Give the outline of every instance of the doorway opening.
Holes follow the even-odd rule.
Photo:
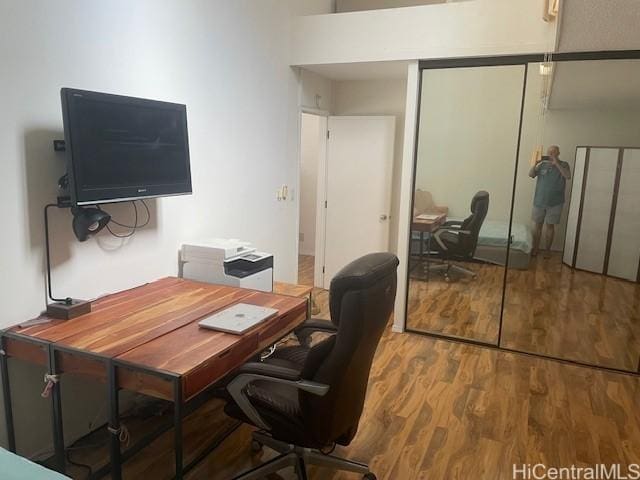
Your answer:
[[[325,186],[327,126],[327,116],[304,112],[301,114],[300,133],[299,204],[298,253],[298,284],[322,288],[323,284],[324,246],[324,211],[326,195]]]

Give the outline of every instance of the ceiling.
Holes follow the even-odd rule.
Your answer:
[[[305,65],[304,68],[330,79],[340,81],[367,80],[394,79],[406,79],[407,75],[407,71],[408,61],[390,61],[388,62],[368,62],[315,65]]]
[[[447,2],[447,0],[336,0],[336,12],[341,13],[346,12],[392,8],[427,5]]]
[[[555,66],[549,106],[550,109],[640,109],[640,60],[608,60],[604,61],[587,61],[557,62]]]
[[[640,21],[640,2],[636,0],[562,0],[561,25],[559,41],[559,51],[567,52],[580,51],[596,51],[640,49],[640,34],[638,28]]]

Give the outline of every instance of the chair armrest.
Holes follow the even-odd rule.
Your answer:
[[[337,333],[338,329],[333,323],[327,320],[317,319],[311,319],[306,321],[294,330],[294,332],[300,344],[303,345],[308,346],[308,340],[312,333],[317,332],[321,332],[333,334]]]
[[[270,429],[269,425],[265,422],[251,403],[245,389],[254,381],[264,381],[284,384],[315,395],[322,396],[328,392],[330,386],[302,379],[298,371],[284,367],[263,363],[251,362],[246,364],[238,370],[238,374],[228,383],[227,390],[234,401],[247,417],[258,427],[268,430]]]
[[[274,379],[294,381],[300,380],[300,374],[297,370],[273,364],[258,362],[248,362],[235,371],[234,378],[240,375],[258,375],[267,376]]]
[[[463,223],[462,221],[458,221],[452,220],[450,221],[446,221],[443,225],[443,226],[448,227],[461,227]]]
[[[439,246],[445,251],[449,250],[441,238],[442,232],[447,232],[457,236],[461,234],[469,234],[472,232],[468,230],[461,230],[457,228],[445,228],[440,228],[434,233],[434,237]]]

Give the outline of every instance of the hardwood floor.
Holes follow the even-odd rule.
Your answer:
[[[640,284],[573,269],[562,264],[560,256],[555,256],[549,260],[538,256],[527,271],[509,270],[508,275],[503,326],[503,345],[512,348],[550,355],[618,369],[637,370],[640,360]]]
[[[298,266],[298,284],[313,286],[314,282],[314,263],[315,257],[310,255],[299,255]]]
[[[336,454],[369,463],[379,479],[512,479],[512,463],[541,463],[558,466],[586,466],[602,462],[627,464],[640,462],[640,412],[636,405],[640,389],[640,379],[535,358],[417,336],[386,333],[382,341],[372,369],[367,399],[358,434],[349,447],[337,449]],[[249,446],[249,428],[242,428],[188,478],[193,479],[222,479],[271,456],[268,452],[252,456]],[[355,480],[359,476],[316,469],[309,476],[314,479]],[[283,472],[279,478],[293,479],[291,472]]]
[[[533,259],[528,270],[509,269],[503,319],[502,346],[515,349],[625,370],[636,370],[640,361],[640,285],[626,281],[572,269],[562,264],[560,256],[555,254],[551,259],[540,256]],[[450,283],[445,282],[441,275],[432,274],[429,281],[410,279],[408,311],[408,324],[412,329],[468,338],[493,343],[497,342],[502,296],[503,267],[483,264],[466,264],[470,268],[478,273],[478,278],[463,277]]]
[[[496,344],[498,340],[504,267],[488,264],[465,264],[463,266],[477,273],[477,278],[473,279],[469,276],[456,275],[451,282],[446,282],[442,274],[431,271],[428,282],[420,265],[412,270],[409,286],[407,325],[410,329],[466,338]]]
[[[399,480],[512,479],[512,464],[543,463],[550,466],[591,466],[598,463],[640,463],[640,410],[636,407],[640,394],[640,378],[561,363],[528,356],[408,334],[394,334],[389,330],[384,334],[373,363],[366,402],[358,433],[350,446],[337,448],[334,454],[369,463],[379,479]],[[250,450],[250,427],[242,426],[187,476],[189,480],[225,480],[274,456],[268,449],[256,454]],[[124,479],[164,479],[172,476],[171,431],[128,463]],[[225,424],[217,400],[189,417],[185,426],[185,441],[192,446],[200,446]],[[310,478],[314,480],[356,480],[359,476],[322,469],[310,469]],[[318,302],[322,317],[327,318],[328,292],[318,290]],[[270,478],[287,480],[296,478],[290,470]],[[73,458],[79,462],[80,453],[74,453]],[[79,469],[77,478],[85,478]],[[139,435],[133,432],[132,441]]]

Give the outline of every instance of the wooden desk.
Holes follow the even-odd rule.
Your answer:
[[[434,219],[420,219],[414,216],[412,223],[411,230],[420,232],[420,260],[422,261],[424,254],[424,236],[426,232],[428,234],[427,241],[427,253],[430,253],[431,238],[433,233],[446,222],[446,214],[438,214]]]
[[[93,304],[91,313],[69,320],[52,320],[48,323],[25,327],[13,327],[2,334],[2,365],[3,391],[10,396],[7,368],[7,357],[12,357],[45,366],[55,382],[61,373],[71,372],[88,375],[106,383],[110,415],[109,428],[111,434],[111,472],[114,479],[121,479],[121,461],[131,457],[129,452],[120,452],[118,396],[119,389],[127,389],[173,402],[176,454],[176,478],[182,478],[182,419],[185,405],[208,387],[287,334],[307,318],[307,299],[217,285],[213,285],[175,278],[166,278],[146,285],[98,299]],[[198,328],[197,320],[240,301],[277,309],[279,314],[240,336]],[[58,469],[64,471],[64,438],[62,430],[62,408],[59,385],[54,383],[51,392],[55,451]],[[15,438],[10,407],[7,414],[10,449],[15,450]],[[142,447],[135,446],[129,449],[135,453]]]
[[[315,302],[313,294],[314,288],[308,285],[284,283],[285,282],[274,282],[274,293],[302,298],[308,297],[309,301],[308,306],[308,315],[310,319],[312,314],[317,314],[319,310]]]
[[[412,231],[418,231],[422,233],[432,233],[436,230],[446,222],[446,214],[438,214],[434,219],[420,219],[415,216],[412,221]]]

